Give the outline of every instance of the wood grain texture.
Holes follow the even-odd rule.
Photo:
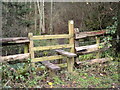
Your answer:
[[[39,40],[42,39],[40,40],[45,39],[53,39],[66,38],[71,38],[72,36],[68,34],[60,34],[56,35],[47,35],[35,36],[32,37],[33,40]]]
[[[48,68],[55,71],[55,70],[59,70],[62,69],[58,66],[54,64],[50,63],[50,61],[42,61],[41,63],[47,67]]]
[[[95,31],[85,32],[76,32],[75,35],[75,39],[79,39],[91,36],[102,35],[106,33],[106,30],[99,30]]]
[[[61,59],[65,58],[65,57],[61,55],[57,55],[55,56],[46,56],[38,58],[34,58],[33,57],[32,62],[38,62],[42,61],[51,60]]]
[[[6,62],[18,60],[20,61],[24,61],[24,59],[28,59],[29,57],[29,53],[25,53],[27,54],[19,54],[6,56],[0,56],[0,62]]]
[[[69,44],[74,44],[74,22],[73,20],[70,20],[68,23],[69,35],[73,36],[73,38],[72,36],[69,40]],[[69,73],[73,72],[74,61],[74,57],[70,58],[67,58],[67,64],[68,72],[71,72]],[[71,53],[75,53],[75,44],[74,47],[73,46],[70,50]]]
[[[65,44],[63,45],[56,45],[46,46],[34,47],[31,49],[35,51],[48,50],[56,49],[65,48],[69,48],[74,47],[74,44]]]
[[[34,47],[33,40],[31,38],[33,37],[33,33],[28,33],[28,36],[30,41],[29,46],[29,50],[31,62],[33,60],[35,55],[34,56],[34,51],[31,49]],[[32,66],[35,67],[35,63],[32,63]]]
[[[89,45],[85,46],[75,47],[76,51],[77,52],[86,53],[93,52],[99,49],[99,45],[97,44],[92,44],[94,45]],[[100,45],[104,45],[106,43],[100,43]],[[104,48],[104,47],[103,46],[103,48]]]
[[[112,60],[112,58],[103,58],[99,59],[95,59],[83,61],[76,62],[76,64],[80,64],[78,65],[83,64],[90,64],[101,63]]]
[[[23,40],[28,40],[28,37],[14,37],[10,38],[1,38],[0,41],[1,42],[3,43],[8,42],[18,41]]]

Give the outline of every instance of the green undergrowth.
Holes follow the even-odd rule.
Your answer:
[[[98,64],[100,63],[91,65],[86,64],[82,65],[78,65],[77,67],[74,67],[74,72],[70,73],[67,72],[67,68],[63,68],[62,70],[58,71],[56,75],[55,76],[51,76],[50,73],[52,71],[47,70],[41,63],[36,63],[36,68],[32,67],[31,63],[11,63],[1,64],[0,71],[2,75],[2,79],[1,81],[3,88],[71,88],[69,87],[76,88],[117,88],[120,86],[119,79],[119,73],[120,55],[119,53],[117,58],[114,54],[111,54],[115,52],[111,52],[106,50],[106,51],[100,54],[101,59],[102,58],[107,57],[114,59],[112,60],[104,63]],[[83,55],[79,57],[80,61],[83,61],[92,59],[96,57],[95,54],[88,54],[87,56]]]
[[[57,72],[57,75],[53,77],[50,76],[50,71],[46,70],[37,70],[29,65],[31,64],[25,65],[26,64],[11,65],[13,66],[7,65],[3,65],[1,71],[2,69],[2,84],[3,88],[27,88],[25,87],[30,88],[32,87],[37,88],[41,88],[45,87],[46,88],[50,88],[51,86],[50,84],[49,86],[49,82],[52,83],[52,89],[53,88],[71,88],[69,87],[78,88],[116,88],[120,85],[119,84],[118,78],[119,80],[118,72],[118,68],[119,62],[115,60],[102,64],[86,65],[75,68],[74,67],[74,72],[70,73],[67,72],[66,68],[61,70],[60,72]],[[44,68],[45,67],[40,65],[40,66]]]

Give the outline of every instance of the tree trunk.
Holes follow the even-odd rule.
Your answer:
[[[44,0],[43,1],[43,14],[42,12],[43,16],[43,22],[42,29],[42,33],[45,33],[45,18],[44,5]]]
[[[40,17],[39,22],[39,32],[41,35],[41,20],[42,16],[41,18],[41,13],[39,1],[37,1],[37,3],[39,14],[39,19]]]
[[[51,7],[50,20],[50,34],[54,33],[53,32],[53,22],[52,13],[53,5],[53,1],[51,0]]]
[[[34,2],[35,12],[34,16],[34,20],[35,24],[34,23],[35,27],[34,26],[35,29],[35,35],[37,32],[36,33],[37,29],[37,9],[36,2]]]
[[[117,39],[116,52],[119,53],[120,53],[120,2],[118,2],[118,15],[117,19],[118,17],[118,21],[117,34]]]

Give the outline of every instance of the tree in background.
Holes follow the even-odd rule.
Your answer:
[[[68,33],[68,20],[74,20],[75,24],[75,27],[77,27],[81,30],[79,31],[91,31],[100,29],[104,29],[108,26],[113,24],[114,20],[111,18],[117,16],[117,3],[103,2],[94,2],[90,3],[80,2],[51,2],[44,2],[44,0],[41,1],[43,2],[3,2],[2,9],[2,14],[3,18],[2,20],[3,24],[2,31],[3,36],[1,37],[19,37],[23,36],[27,37],[29,32],[31,32],[35,34],[33,35],[48,34],[57,34]],[[11,52],[15,52],[17,51],[13,51]]]
[[[25,28],[28,28],[32,25],[34,24],[33,20],[30,20],[30,12],[34,11],[32,10],[34,9],[30,8],[30,3],[25,4],[27,3],[13,2],[11,3],[7,2],[3,2],[2,10],[3,8],[2,12],[3,20],[2,18],[3,26],[2,24],[3,28],[2,26],[3,33],[3,37],[11,37],[22,36],[26,36],[24,35],[30,31],[26,31],[29,30]]]
[[[117,19],[118,17],[118,21],[117,34],[117,46],[116,44],[117,49],[116,47],[117,53],[120,52],[120,1],[118,4],[118,14],[116,15],[118,15]]]
[[[76,27],[80,28],[80,31],[87,31],[101,29],[105,29],[105,28],[113,23],[113,21],[111,18],[114,16],[116,16],[117,8],[117,7],[116,3],[103,2],[101,3],[98,2],[94,3],[88,3],[82,2],[78,3],[74,2],[54,2],[48,3],[50,2],[44,2],[44,0],[41,2],[15,2],[17,3],[11,2],[13,3],[9,2],[3,3],[3,37],[8,37],[23,36],[27,36],[28,32],[33,32],[34,34],[38,34],[45,33],[50,34],[50,32],[50,31],[52,32],[51,34],[60,33],[68,33],[68,29],[67,24],[68,26],[68,20],[74,20],[75,24],[75,28]]]

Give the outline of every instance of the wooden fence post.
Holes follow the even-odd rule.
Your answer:
[[[69,44],[73,44],[73,46],[70,51],[70,52],[75,53],[74,42],[74,21],[72,20],[71,19],[68,23],[69,35],[73,36],[69,39]],[[74,57],[72,58],[68,58],[67,61],[67,66],[68,64],[67,68],[68,66],[68,72],[72,72],[73,71],[74,61]]]
[[[75,39],[74,42],[75,43],[75,47],[79,47],[79,39]],[[75,35],[78,33],[79,33],[79,28],[74,28],[74,31]],[[79,57],[77,57],[79,56],[75,57],[75,62],[78,62],[79,61]],[[77,53],[76,50],[75,53]],[[76,36],[75,36],[75,37],[76,37]]]
[[[28,53],[29,46],[28,43],[24,45],[24,53]]]
[[[32,50],[33,46],[33,40],[31,38],[33,37],[33,33],[29,33],[28,36],[30,41],[29,46],[29,51],[31,60],[31,62],[34,57],[34,51]],[[32,66],[35,67],[35,63],[32,63]]]
[[[100,39],[100,38],[96,36],[96,43],[98,47],[98,48],[99,50]],[[100,58],[100,51],[98,50],[97,54],[96,55],[96,59]]]

